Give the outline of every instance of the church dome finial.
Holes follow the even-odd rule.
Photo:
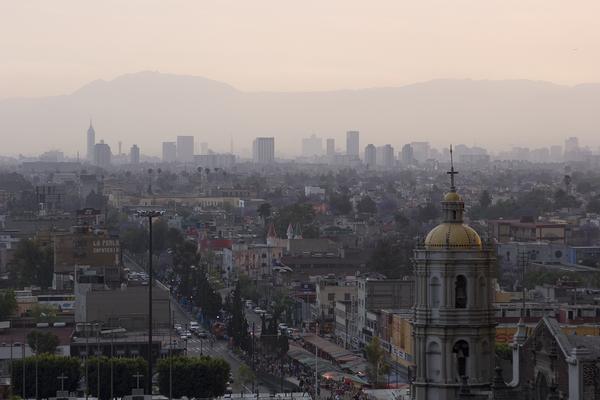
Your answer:
[[[458,174],[453,165],[453,155],[452,146],[450,146],[450,170],[446,173],[450,175],[450,191],[444,197],[442,203],[442,209],[444,216],[444,222],[429,232],[425,240],[425,246],[428,248],[482,248],[482,242],[480,237],[475,230],[463,223],[464,207],[464,203],[461,197],[456,190],[454,176]]]

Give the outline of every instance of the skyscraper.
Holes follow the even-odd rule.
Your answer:
[[[389,144],[385,144],[387,145],[377,147],[376,152],[376,165],[377,165],[386,169],[392,169],[395,163],[394,148]]]
[[[402,162],[405,166],[413,164],[415,160],[414,159],[413,150],[411,145],[410,144],[406,144],[402,147],[401,154],[401,160]]]
[[[346,134],[346,154],[350,156],[353,156],[358,157],[359,155],[359,131],[348,131]]]
[[[162,145],[162,161],[165,162],[175,162],[177,158],[176,143],[174,142],[163,142]]]
[[[130,163],[133,164],[139,164],[140,160],[140,151],[139,147],[135,144],[131,147],[130,152]]]
[[[254,140],[253,145],[253,159],[255,163],[272,163],[274,160],[274,137],[259,137]]]
[[[377,160],[376,149],[374,145],[373,144],[369,144],[365,147],[364,154],[364,162],[366,166],[370,168],[374,168],[376,165]]]
[[[94,162],[95,150],[94,148],[95,144],[95,131],[93,127],[91,119],[90,118],[90,123],[89,127],[87,131],[87,160],[91,162]]]
[[[107,143],[106,145],[102,139],[99,143],[95,144],[94,149],[94,165],[103,168],[108,168],[111,164],[111,159],[112,155],[110,147]]]
[[[326,142],[326,155],[329,157],[333,157],[335,154],[335,139],[331,138],[328,138]]]
[[[322,138],[318,137],[314,133],[308,138],[302,138],[302,156],[309,157],[318,156],[322,154]]]
[[[177,155],[177,161],[182,162],[193,162],[194,150],[194,136],[177,136],[177,145],[176,149]]]

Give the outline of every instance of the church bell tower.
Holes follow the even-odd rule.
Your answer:
[[[495,261],[492,249],[485,247],[476,231],[463,222],[464,204],[454,185],[455,170],[453,166],[451,149],[450,190],[442,200],[443,222],[430,231],[422,245],[415,249],[414,257],[416,280],[416,296],[413,327],[416,370],[412,393],[417,400],[453,400],[457,398],[460,390],[476,391],[489,389],[494,371],[495,319],[493,304],[492,272]]]

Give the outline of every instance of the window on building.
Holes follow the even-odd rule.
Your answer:
[[[460,378],[466,376],[467,370],[467,363],[469,355],[469,346],[467,342],[463,340],[459,340],[461,341],[456,342],[453,348],[453,353],[455,354],[457,365],[457,371]]]
[[[455,308],[466,308],[467,302],[467,279],[462,275],[456,276],[455,285]]]
[[[328,300],[330,301],[334,301],[335,299],[335,293],[329,293],[328,296]]]
[[[432,277],[430,283],[431,305],[431,307],[435,308],[439,308],[440,304],[440,282],[438,277]]]
[[[439,382],[441,379],[441,365],[442,367],[441,358],[441,350],[440,345],[436,342],[430,342],[427,347],[427,355],[426,353],[427,361],[427,370],[428,378],[433,382]]]

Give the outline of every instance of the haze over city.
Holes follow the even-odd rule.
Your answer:
[[[597,148],[600,123],[595,116],[600,96],[600,38],[596,23],[600,8],[597,1],[578,1],[577,6],[557,1],[464,1],[449,2],[439,1],[408,2],[384,1],[367,7],[359,1],[257,2],[213,1],[206,2],[108,1],[91,5],[75,1],[43,2],[6,2],[0,6],[0,47],[3,59],[0,70],[0,134],[14,138],[1,149],[3,154],[34,154],[50,148],[60,148],[72,156],[86,147],[82,136],[92,116],[100,136],[114,147],[119,140],[129,145],[143,141],[142,153],[160,155],[160,142],[181,134],[193,135],[220,151],[229,150],[232,136],[238,151],[249,151],[253,136],[276,136],[278,153],[288,156],[298,155],[299,136],[317,135],[342,140],[346,130],[357,129],[377,143],[393,143],[396,147],[413,140],[427,140],[437,146],[447,146],[451,140],[505,151],[512,146],[533,146],[539,134],[557,144],[575,134],[587,145]],[[139,71],[160,71],[163,75],[143,73]],[[201,78],[224,83],[216,85]],[[50,106],[52,113],[39,110]]]

